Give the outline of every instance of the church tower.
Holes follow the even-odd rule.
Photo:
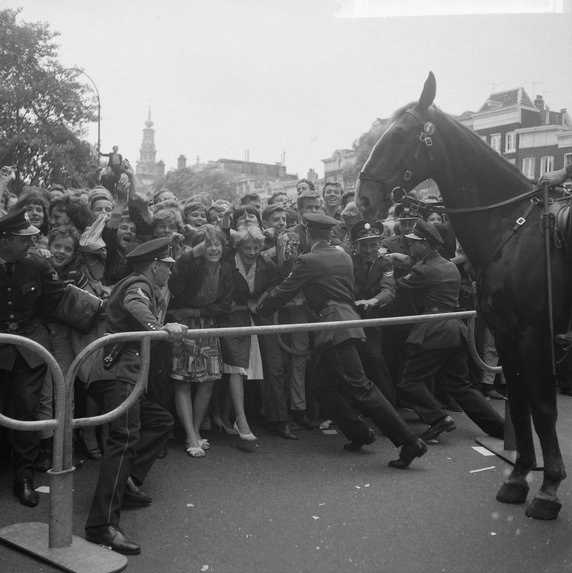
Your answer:
[[[156,163],[156,150],[154,136],[153,122],[151,118],[151,113],[149,108],[148,116],[143,131],[143,137],[140,152],[140,157],[136,164],[136,174],[143,185],[151,185],[157,180],[164,175],[164,171],[165,167],[162,161]]]

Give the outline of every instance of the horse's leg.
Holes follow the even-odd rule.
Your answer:
[[[525,390],[525,381],[519,373],[517,364],[516,351],[514,347],[509,350],[498,338],[496,344],[506,380],[511,419],[514,426],[517,452],[515,464],[512,471],[497,493],[497,500],[506,503],[525,503],[529,490],[527,477],[530,471],[536,464],[529,407],[527,402]]]
[[[561,507],[561,503],[557,496],[558,487],[566,475],[556,431],[557,410],[555,381],[550,374],[550,362],[548,349],[539,349],[535,359],[533,349],[537,349],[541,345],[531,342],[525,350],[529,350],[523,355],[527,357],[526,363],[527,392],[530,398],[530,405],[535,429],[540,441],[544,462],[544,472],[542,485],[531,504],[526,508],[526,515],[536,519],[549,520],[557,517]],[[541,355],[542,350],[546,351]]]

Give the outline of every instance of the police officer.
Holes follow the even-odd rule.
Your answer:
[[[489,435],[502,438],[504,434],[504,421],[478,391],[471,387],[468,380],[467,356],[467,328],[461,319],[416,323],[408,334],[405,367],[401,389],[407,403],[411,405],[423,421],[430,426],[420,437],[425,440],[435,439],[441,432],[450,432],[456,428],[454,420],[445,412],[430,391],[428,385],[434,377],[457,402],[469,417]],[[397,281],[398,296],[411,295],[419,314],[431,314],[457,311],[461,277],[456,265],[442,257],[437,250],[444,241],[434,226],[422,220],[418,220],[411,233],[405,235],[410,242],[410,254],[417,262],[406,276]]]
[[[360,327],[334,330],[317,331],[315,335],[315,347],[318,354],[312,389],[318,401],[324,406],[350,442],[346,445],[347,449],[355,450],[376,440],[375,435],[350,405],[350,401],[355,402],[360,411],[366,413],[390,440],[397,446],[402,446],[398,460],[390,461],[390,466],[402,469],[408,467],[414,458],[424,455],[427,449],[425,443],[416,436],[374,384],[366,378],[355,344],[355,339],[362,339],[365,335]],[[260,303],[256,310],[262,314],[271,314],[302,290],[308,305],[316,314],[320,322],[358,320],[359,316],[354,309],[353,271],[351,258],[344,252],[329,245],[331,229],[338,223],[336,219],[320,214],[307,213],[303,216],[306,224],[306,237],[311,251],[296,258],[291,274]]]
[[[171,414],[143,395],[137,404],[109,424],[109,434],[105,447],[97,485],[86,526],[86,539],[125,554],[138,554],[141,548],[126,536],[119,526],[120,510],[122,506],[140,507],[150,505],[151,499],[140,488],[159,453],[165,446],[173,421]],[[107,333],[166,330],[171,341],[180,341],[187,330],[186,326],[176,323],[163,324],[158,320],[159,310],[157,289],[166,285],[174,262],[170,255],[170,237],[164,237],[146,242],[135,248],[127,257],[134,269],[133,273],[115,285],[110,295],[107,310]],[[98,356],[89,378],[88,390],[105,412],[114,409],[128,398],[137,380],[140,367],[139,342],[127,342],[107,346]]]
[[[8,333],[26,337],[48,348],[51,337],[41,319],[48,316],[57,307],[65,287],[46,258],[28,252],[34,245],[33,236],[41,232],[31,224],[24,209],[0,217],[0,333]],[[39,398],[47,370],[45,362],[38,354],[23,347],[10,344],[0,344],[0,412],[9,406],[13,418],[20,420],[36,420]],[[23,505],[34,507],[39,503],[39,496],[34,487],[34,463],[39,447],[39,433],[30,431],[11,431],[11,442],[13,453],[14,493]]]
[[[354,273],[354,287],[356,300],[355,304],[358,312],[362,318],[378,318],[380,310],[395,299],[395,282],[393,276],[393,265],[380,254],[380,247],[384,228],[382,222],[370,223],[362,220],[355,223],[352,227],[350,233],[351,240],[355,247],[356,252],[352,257]],[[364,329],[366,339],[357,343],[358,351],[367,377],[375,383],[390,402],[395,405],[395,388],[382,354],[382,332],[380,327],[369,327]]]

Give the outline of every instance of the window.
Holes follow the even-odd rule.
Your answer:
[[[540,167],[540,176],[546,173],[554,170],[554,157],[552,156],[543,156],[542,158],[541,156]]]
[[[513,131],[505,133],[505,153],[511,153],[516,151],[516,133]]]
[[[572,163],[572,153],[566,153],[564,156],[564,166],[565,168],[568,164]]]
[[[535,164],[535,157],[524,157],[522,163],[522,171],[525,176],[532,179],[534,178]]]
[[[499,153],[500,153],[501,149],[501,134],[492,134],[490,140],[490,145],[493,149]]]

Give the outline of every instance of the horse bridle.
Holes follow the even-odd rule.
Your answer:
[[[390,195],[394,203],[400,203],[408,207],[416,214],[428,207],[434,212],[442,213],[465,214],[475,213],[498,208],[533,197],[543,191],[543,186],[537,186],[527,192],[494,204],[476,207],[460,208],[447,208],[441,204],[423,202],[410,196],[406,186],[411,180],[413,176],[413,167],[405,169],[402,178],[402,184],[393,188]],[[423,127],[417,137],[418,141],[412,163],[417,162],[424,146],[427,150],[430,162],[434,161],[431,148],[433,144],[432,136],[436,129],[433,122],[424,120],[413,107],[404,111],[414,117]],[[385,184],[386,179],[378,175],[361,170],[357,177],[361,181],[370,181]]]
[[[433,155],[431,149],[433,142],[431,137],[435,132],[435,125],[429,121],[425,121],[412,107],[404,112],[411,115],[424,126],[417,137],[418,141],[412,161],[413,165],[417,162],[423,148],[427,149],[429,160],[433,163]],[[406,186],[413,177],[413,166],[410,168],[405,168],[402,178],[402,184],[393,188],[391,192],[392,198],[400,192],[406,197],[408,193]],[[372,181],[384,184],[385,179],[377,175],[362,170],[358,175],[359,180],[364,181]]]

